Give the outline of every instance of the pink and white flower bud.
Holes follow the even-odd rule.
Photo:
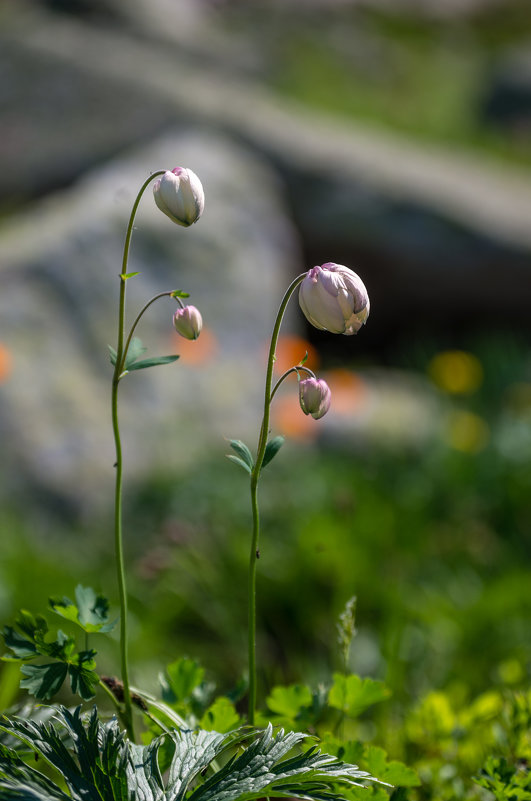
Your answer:
[[[202,185],[197,175],[190,169],[176,167],[171,171],[167,171],[154,182],[153,189],[155,202],[159,209],[177,224],[188,227],[197,221],[203,213],[204,207],[204,193]]]
[[[173,323],[176,330],[179,334],[187,339],[192,340],[197,339],[202,329],[203,322],[202,317],[199,311],[196,307],[190,305],[183,308],[178,308],[173,317]]]
[[[331,400],[331,391],[327,384],[324,380],[310,377],[299,382],[299,399],[301,408],[305,415],[311,415],[315,420],[319,419],[325,415],[329,409]]]
[[[308,271],[300,286],[299,293],[299,304],[308,321],[318,329],[346,335],[355,334],[367,320],[370,308],[369,298],[365,285],[357,274],[345,266],[332,263],[326,263],[321,266],[317,266]]]

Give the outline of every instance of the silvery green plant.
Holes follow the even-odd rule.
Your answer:
[[[342,265],[329,262],[320,267],[316,266],[293,280],[286,291],[280,305],[272,332],[268,356],[265,385],[264,408],[255,459],[249,449],[241,440],[231,440],[231,446],[235,452],[228,457],[243,467],[250,475],[250,487],[252,518],[252,526],[248,586],[248,652],[249,686],[248,715],[249,723],[253,726],[255,718],[257,690],[256,677],[256,567],[259,556],[260,524],[258,497],[258,485],[262,469],[272,460],[285,440],[280,436],[269,438],[271,404],[279,387],[290,374],[296,372],[299,383],[299,400],[302,411],[316,419],[322,418],[330,408],[331,392],[325,381],[317,378],[311,370],[304,366],[305,356],[298,365],[291,367],[281,375],[273,386],[274,365],[276,360],[276,350],[282,322],[289,300],[299,287],[299,304],[308,321],[318,329],[349,336],[356,333],[367,320],[370,308],[368,293],[362,280],[354,271]],[[301,372],[310,376],[301,381]]]

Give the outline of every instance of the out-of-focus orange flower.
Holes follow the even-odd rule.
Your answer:
[[[331,391],[331,413],[348,414],[364,405],[367,397],[367,387],[363,379],[354,372],[344,368],[338,368],[327,371],[324,376]]]
[[[465,351],[454,350],[438,353],[431,361],[428,367],[428,373],[436,385],[445,392],[452,394],[472,394],[480,387],[483,381],[483,370],[480,360],[474,355]]]
[[[214,334],[207,328],[203,328],[199,337],[195,340],[188,340],[175,333],[172,339],[172,347],[175,353],[178,353],[183,364],[189,365],[200,366],[207,364],[213,360],[218,350],[218,342]]]
[[[306,416],[302,411],[299,404],[298,393],[296,386],[294,386],[293,391],[280,396],[275,396],[271,409],[271,415],[274,428],[289,438],[310,440],[315,438],[319,433],[319,429],[320,421],[316,421],[310,416]],[[296,385],[296,378],[293,383]]]
[[[11,372],[12,368],[12,356],[10,350],[4,345],[0,342],[0,382],[7,380]]]
[[[294,335],[287,335],[279,338],[276,350],[275,373],[279,376],[292,367],[300,363],[307,352],[308,356],[305,366],[314,371],[319,367],[319,355],[315,348],[307,341],[301,337]]]

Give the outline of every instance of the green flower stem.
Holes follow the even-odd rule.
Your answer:
[[[120,607],[120,643],[122,680],[124,688],[124,721],[130,739],[134,742],[134,727],[128,667],[127,593],[123,549],[122,520],[122,486],[123,464],[118,412],[118,387],[121,376],[124,356],[125,295],[128,258],[135,217],[142,195],[149,184],[157,176],[165,173],[161,170],[151,175],[144,183],[138,193],[131,212],[125,239],[120,283],[118,337],[115,367],[112,382],[112,422],[116,453],[115,500],[115,516],[114,521],[115,551]]]
[[[250,725],[254,725],[256,702],[256,562],[259,556],[258,547],[260,530],[258,496],[258,483],[267,443],[270,415],[270,407],[273,395],[271,390],[272,386],[275,355],[282,320],[289,300],[295,290],[305,277],[307,273],[302,273],[289,286],[281,302],[273,330],[269,351],[265,387],[264,411],[259,438],[256,459],[251,475],[250,486],[253,527],[250,554],[248,586],[248,656],[249,680],[248,721]]]
[[[290,374],[294,372],[299,373],[299,371],[303,371],[313,378],[317,378],[311,369],[298,365],[293,367],[288,370],[279,378],[272,391],[270,397],[270,401],[272,401],[275,394],[282,383]]]
[[[120,377],[122,376],[129,347],[135,330],[142,317],[148,308],[157,300],[165,296],[171,297],[174,291],[166,291],[157,294],[146,303],[137,316],[131,328],[123,350],[122,362],[120,366],[119,373]]]

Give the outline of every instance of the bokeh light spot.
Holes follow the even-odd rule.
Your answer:
[[[483,370],[480,360],[474,355],[465,351],[453,350],[438,353],[431,361],[428,367],[428,374],[438,387],[449,394],[472,394],[480,387],[483,381]]]

